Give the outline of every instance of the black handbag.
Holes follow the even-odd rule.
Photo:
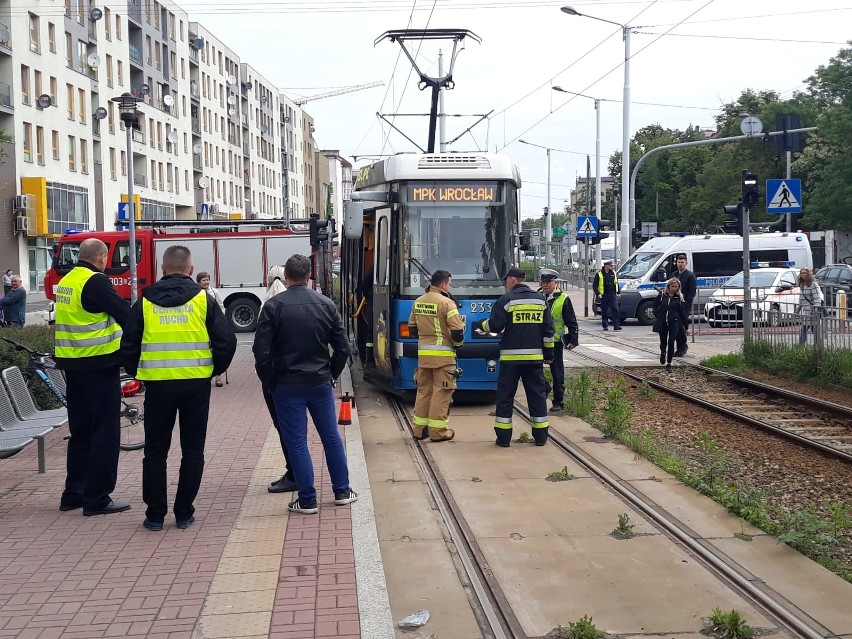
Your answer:
[[[655,333],[661,333],[663,325],[663,320],[662,316],[658,316],[660,317],[657,317],[652,327],[652,331]]]

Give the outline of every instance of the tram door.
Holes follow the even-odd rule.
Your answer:
[[[393,375],[390,349],[393,338],[390,297],[391,283],[391,234],[391,208],[376,210],[374,263],[373,304],[372,309],[373,331],[373,352],[376,368],[376,374],[384,383],[391,384]]]

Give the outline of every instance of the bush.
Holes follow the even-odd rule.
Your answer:
[[[41,352],[54,353],[55,344],[53,327],[47,326],[26,326],[21,328],[0,328],[0,337],[4,337]],[[27,378],[26,370],[29,362],[29,358],[26,352],[15,350],[13,346],[4,341],[0,340],[0,370],[14,366],[19,367]],[[56,408],[62,406],[53,394],[40,379],[26,379],[37,405],[41,409]]]

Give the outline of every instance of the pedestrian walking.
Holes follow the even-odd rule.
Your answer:
[[[14,274],[10,278],[11,283],[10,288],[0,300],[0,307],[3,311],[4,318],[6,325],[23,327],[26,320],[26,303],[27,291],[23,288],[21,276]]]
[[[547,394],[542,364],[553,362],[554,327],[549,308],[543,295],[532,290],[525,282],[526,276],[524,270],[512,266],[504,277],[508,292],[499,298],[493,306],[489,318],[480,322],[476,328],[487,333],[502,333],[500,345],[500,364],[498,374],[495,419],[496,445],[503,447],[511,446],[513,405],[519,381],[523,381],[532,427],[533,439],[538,447],[546,444],[549,426],[547,406]]]
[[[554,323],[554,350],[553,359],[550,365],[551,376],[553,381],[552,386],[546,381],[547,393],[553,392],[553,403],[550,413],[562,413],[564,400],[564,362],[563,357],[564,349],[573,350],[578,344],[578,324],[572,302],[568,296],[557,287],[558,272],[552,269],[540,269],[540,287],[539,292],[544,295]]]
[[[693,272],[687,269],[687,258],[686,254],[679,254],[676,259],[676,272],[672,275],[680,281],[680,291],[684,299],[687,316],[687,320],[680,325],[677,336],[674,357],[683,357],[688,351],[686,332],[688,328],[688,319],[693,309],[693,304],[697,289],[697,282],[696,277]]]
[[[438,269],[433,272],[425,294],[415,300],[408,322],[409,335],[418,339],[418,367],[414,375],[417,391],[414,409],[414,435],[416,439],[428,438],[434,442],[453,440],[454,431],[448,428],[448,413],[459,374],[455,352],[463,346],[465,324],[458,310],[459,305],[449,292],[451,287],[451,274],[445,270]]]
[[[681,284],[677,277],[672,277],[666,282],[666,287],[655,300],[654,311],[656,318],[654,329],[660,335],[660,363],[666,365],[666,372],[672,372],[671,364],[672,359],[675,354],[675,345],[679,331],[687,323],[687,306],[681,290]]]
[[[357,501],[358,495],[350,486],[345,450],[338,429],[332,383],[343,371],[350,354],[349,346],[340,317],[333,301],[306,287],[312,268],[309,258],[297,254],[290,256],[285,265],[285,291],[268,300],[262,308],[253,346],[257,371],[262,383],[272,389],[279,425],[288,452],[298,491],[298,498],[288,504],[289,511],[310,514],[318,513],[312,458],[307,445],[307,412],[309,412],[321,439],[330,476],[336,505],[344,505]]]
[[[145,289],[133,308],[121,344],[123,361],[127,372],[145,382],[144,419],[145,442],[142,469],[142,493],[147,508],[143,528],[154,531],[162,530],[168,509],[167,494],[167,460],[176,419],[179,415],[181,458],[178,484],[173,507],[177,527],[183,529],[194,523],[194,502],[202,480],[211,388],[210,379],[228,369],[236,349],[236,337],[220,308],[191,277],[194,269],[190,250],[186,246],[172,245],[165,250],[162,257],[163,279]]]
[[[13,274],[12,269],[7,269],[4,273],[3,277],[4,295],[8,293],[12,286],[11,278]]]
[[[822,291],[811,270],[807,268],[802,268],[797,279],[797,285],[800,289],[800,310],[802,321],[802,325],[800,329],[799,344],[807,344],[807,334],[809,329],[814,335],[814,339],[818,342],[817,328],[823,311],[824,299]]]
[[[65,371],[67,407],[70,437],[67,448],[66,480],[59,507],[62,512],[83,507],[83,515],[112,514],[130,509],[129,503],[113,500],[111,494],[115,488],[119,455],[121,398],[120,379],[120,341],[129,317],[130,307],[117,293],[109,279],[103,273],[108,261],[108,247],[100,240],[92,238],[80,242],[76,266],[58,282],[55,297],[55,359],[57,367]]]
[[[621,324],[618,294],[619,290],[618,278],[613,266],[612,259],[604,262],[602,270],[596,273],[593,284],[593,288],[600,297],[600,305],[602,325],[604,331],[608,331],[608,324],[611,321],[615,331],[622,330]]]
[[[285,471],[281,477],[271,482],[267,489],[271,493],[278,493],[291,492],[298,490],[291,464],[288,450],[278,420],[271,386],[265,383],[256,365],[256,372],[261,382],[262,393],[269,413],[279,438],[286,466]],[[267,291],[264,303],[287,289],[284,283],[284,267],[275,265],[269,268],[267,276]]]
[[[225,308],[223,300],[217,290],[217,289],[211,286],[211,277],[209,273],[205,271],[200,271],[196,277],[196,281],[202,289],[206,291],[209,296],[215,301],[224,315],[225,313]],[[214,378],[215,387],[223,387],[221,375],[216,375]]]

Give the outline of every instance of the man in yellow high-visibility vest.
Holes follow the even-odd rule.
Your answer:
[[[83,507],[83,515],[111,514],[130,509],[129,503],[112,500],[111,495],[116,485],[119,454],[121,398],[119,375],[120,361],[119,350],[122,331],[128,320],[130,307],[118,294],[104,273],[108,260],[108,247],[100,239],[90,238],[79,243],[77,264],[58,284],[55,295],[55,358],[57,367],[65,371],[70,438],[68,442],[66,480],[59,507],[62,512]]]
[[[146,383],[144,407],[145,442],[142,481],[143,499],[147,506],[143,527],[149,530],[162,530],[167,510],[167,459],[176,417],[180,415],[181,466],[173,510],[178,528],[186,528],[194,523],[194,503],[202,478],[212,376],[223,374],[230,364],[236,349],[236,336],[217,303],[209,303],[208,295],[191,277],[194,270],[190,250],[184,246],[167,247],[162,257],[163,279],[143,291],[143,295],[133,307],[121,344],[125,370]]]

